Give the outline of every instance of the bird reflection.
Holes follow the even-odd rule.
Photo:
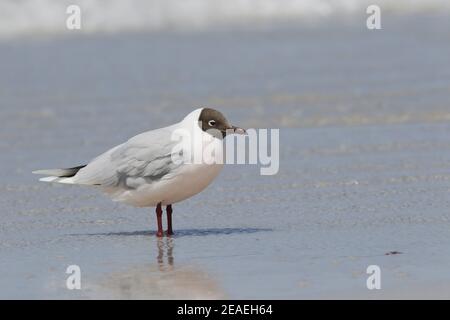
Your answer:
[[[151,242],[156,241],[157,251],[151,253],[154,258],[156,254],[156,262],[146,263],[130,266],[124,270],[108,274],[103,280],[95,284],[91,284],[91,297],[95,299],[223,299],[227,296],[218,284],[216,279],[203,271],[196,266],[183,264],[176,267],[174,265],[174,247],[175,239],[171,238],[156,239],[152,238]]]
[[[163,272],[164,271],[173,271],[174,267],[174,259],[173,255],[174,243],[174,239],[169,237],[161,239],[157,239],[157,246],[158,250],[157,261],[159,270]],[[165,259],[166,257],[167,261],[165,263]]]

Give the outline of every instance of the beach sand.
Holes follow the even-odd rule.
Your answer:
[[[450,298],[450,23],[447,17],[419,15],[383,18],[383,30],[368,31],[364,21],[330,22],[317,26],[284,26],[254,30],[250,28],[195,32],[123,33],[16,39],[0,42],[0,168],[0,298],[108,299],[125,298],[262,298],[266,299],[355,298]],[[159,240],[155,237],[154,209],[138,209],[115,203],[90,188],[39,183],[31,171],[39,168],[77,166],[138,133],[177,122],[193,109],[208,105],[223,111],[232,123],[248,128],[280,128],[280,172],[275,176],[261,176],[257,165],[229,165],[205,192],[174,206],[175,238]],[[66,269],[70,264],[81,267],[81,290],[66,289]],[[367,290],[367,266],[378,265],[381,269],[381,290]]]

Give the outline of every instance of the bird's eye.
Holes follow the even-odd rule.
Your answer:
[[[208,125],[212,127],[213,126],[217,123],[216,122],[215,120],[210,120],[208,123]]]

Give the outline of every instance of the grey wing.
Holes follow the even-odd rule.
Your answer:
[[[180,164],[173,161],[173,157],[180,156],[179,154],[173,155],[175,146],[177,142],[172,140],[170,127],[143,133],[132,138],[125,143],[118,146],[106,152],[93,160],[84,168],[79,171],[74,178],[75,183],[101,186],[106,187],[120,187],[128,189],[135,189],[140,185],[157,181],[171,175],[171,174]]]

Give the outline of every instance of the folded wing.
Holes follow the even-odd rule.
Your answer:
[[[173,152],[176,141],[171,141],[171,131],[169,127],[140,134],[132,138],[125,143],[111,149],[93,160],[85,167],[79,170],[72,179],[75,184],[95,185],[105,187],[119,187],[127,189],[134,189],[145,183],[150,183],[164,178],[171,174],[179,165],[173,162],[172,157]]]

